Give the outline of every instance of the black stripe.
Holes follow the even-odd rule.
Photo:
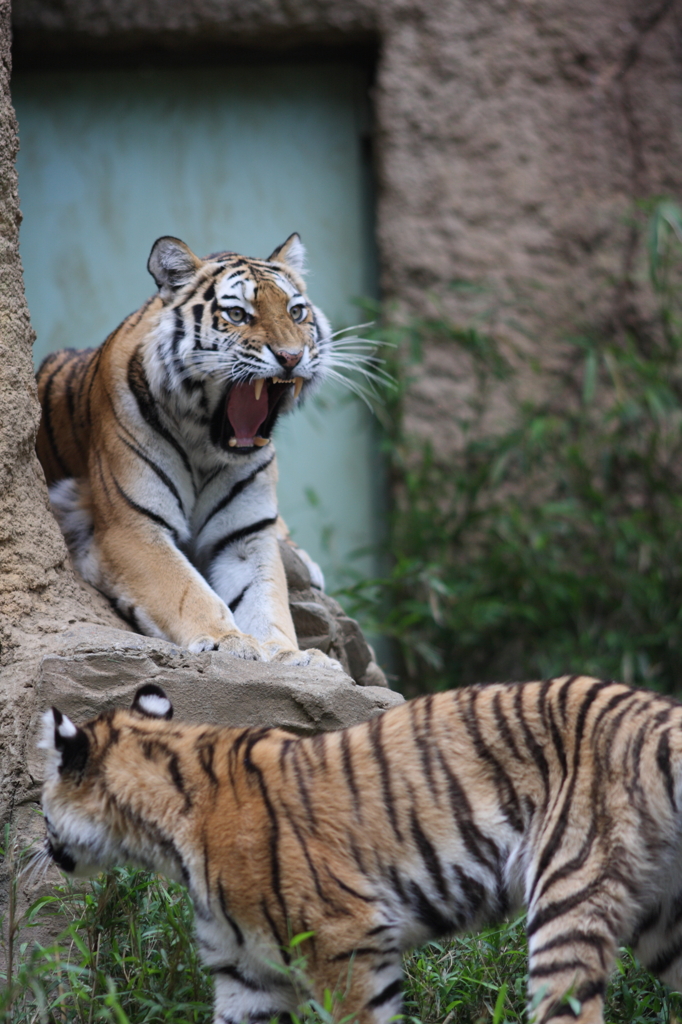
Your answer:
[[[279,860],[279,836],[280,832],[279,817],[272,804],[262,770],[253,762],[252,755],[255,745],[269,734],[269,729],[265,728],[247,730],[236,742],[234,747],[245,738],[246,744],[243,759],[244,769],[256,777],[270,823],[270,836],[269,845],[272,889],[278,902],[285,922],[289,920],[290,916],[281,883],[281,874]],[[264,910],[271,928],[276,929],[267,909],[264,904]],[[283,944],[280,938],[279,945]]]
[[[437,852],[423,831],[413,809],[411,815],[411,828],[412,836],[427,869],[441,897],[445,901],[449,900],[450,895]]]
[[[289,809],[285,807],[285,813],[296,839],[300,846],[312,877],[315,890],[320,899],[326,904],[333,907],[337,915],[350,916],[350,911],[346,908],[341,906],[326,894],[321,884],[318,871],[313,859],[310,854],[306,840],[293,815]]]
[[[390,771],[381,739],[383,716],[379,715],[370,721],[368,728],[369,737],[375,759],[379,767],[384,803],[390,823],[399,842],[403,843],[403,836],[398,825],[395,803],[390,783]]]
[[[171,347],[173,355],[177,357],[178,348],[183,338],[185,333],[183,316],[179,307],[174,310],[174,318],[175,324]]]
[[[413,910],[419,919],[429,930],[433,937],[445,935],[455,930],[454,923],[451,918],[445,916],[437,906],[429,899],[416,881],[412,880],[409,884],[409,888],[411,895],[410,900]]]
[[[552,885],[580,869],[587,861],[592,849],[598,830],[595,815],[592,813],[592,817],[587,835],[583,842],[580,850],[574,857],[559,868],[552,872],[545,880],[538,895],[538,898],[542,897]]]
[[[483,739],[479,728],[476,701],[480,691],[476,688],[471,688],[468,695],[468,705],[463,708],[462,715],[463,721],[479,757],[490,765],[495,783],[502,794],[500,802],[501,809],[513,829],[518,832],[523,832],[524,827],[519,799],[512,781],[500,762],[492,752]]]
[[[256,477],[260,473],[271,464],[275,456],[274,449],[269,459],[262,464],[258,466],[247,476],[233,485],[225,496],[212,508],[196,531],[197,536],[201,533],[211,519],[231,503],[233,499],[239,495]]]
[[[531,936],[546,924],[565,914],[587,900],[601,889],[603,879],[595,879],[578,891],[568,896],[545,905],[533,913],[528,919],[526,928],[527,938]]]
[[[211,741],[206,743],[201,743],[198,748],[198,754],[200,766],[209,779],[212,785],[218,786],[218,779],[214,770],[215,743]]]
[[[607,965],[606,951],[612,944],[611,940],[602,935],[582,931],[578,929],[572,929],[548,941],[533,951],[533,959],[548,951],[568,945],[572,946],[577,944],[587,945],[596,949],[599,955],[601,965],[605,970]]]
[[[243,589],[229,604],[228,606],[231,612],[234,614],[241,603],[242,600],[249,589],[252,583],[248,583]]]
[[[599,997],[603,999],[606,989],[606,983],[603,978],[584,982],[573,994],[574,997],[581,1006],[595,998]],[[560,1001],[556,1001],[545,1013],[542,1018],[541,1024],[544,1024],[551,1019],[569,1016],[574,1018],[579,1015],[568,1002]]]
[[[112,505],[112,499],[104,475],[104,468],[102,462],[101,452],[95,449],[95,457],[99,476],[107,501]]]
[[[261,531],[275,524],[278,517],[276,515],[272,517],[262,519],[250,525],[234,531],[215,543],[211,549],[209,560],[212,561],[227,547],[245,537]]]
[[[524,760],[516,745],[513,734],[509,727],[501,706],[501,701],[502,691],[498,689],[493,698],[493,710],[498,730],[502,738],[510,750],[515,759],[521,762]]]
[[[167,758],[169,775],[174,785],[183,797],[185,802],[184,814],[192,807],[192,799],[187,791],[184,778],[180,769],[178,754],[160,738],[147,737],[142,742],[142,748],[145,758],[154,759],[158,754]]]
[[[342,764],[345,780],[352,796],[354,809],[357,816],[360,816],[360,795],[356,783],[352,762],[348,730],[344,730],[341,734],[340,742],[341,746]]]
[[[377,901],[375,897],[366,895],[359,892],[341,879],[327,866],[326,869],[328,874],[339,887],[350,895],[366,903],[372,903]]]
[[[547,964],[531,966],[529,970],[529,977],[547,977],[560,972],[568,970],[577,970],[585,967],[584,961],[575,958],[567,960],[557,961]]]
[[[142,515],[169,531],[176,545],[178,544],[178,535],[174,528],[162,517],[151,510],[140,505],[131,498],[123,489],[116,478],[112,476],[113,481],[119,493],[129,506]]]
[[[660,773],[664,777],[666,784],[666,791],[672,807],[674,811],[677,811],[677,802],[675,799],[675,782],[670,761],[670,738],[669,731],[667,728],[664,733],[660,734],[656,751],[656,764]]]
[[[226,898],[221,878],[219,876],[218,881],[218,894],[221,910],[223,916],[234,932],[237,943],[240,947],[244,945],[244,936],[242,931],[238,924],[232,917],[228,911]]]
[[[220,474],[227,468],[223,465],[220,465],[215,469],[205,478],[196,492],[197,499],[200,497],[206,487]]]
[[[263,991],[263,986],[257,982],[253,981],[242,974],[234,964],[223,964],[223,965],[210,966],[209,970],[212,975],[220,975],[229,977],[235,980],[247,990],[255,992]]]
[[[186,515],[182,500],[178,491],[170,477],[166,474],[164,470],[160,467],[143,451],[138,447],[130,442],[119,434],[119,439],[139,458],[147,464],[172,494],[176,500],[182,514]]]
[[[482,862],[490,869],[494,871],[499,861],[499,849],[493,839],[484,834],[474,822],[472,808],[465,791],[457,777],[447,764],[441,751],[437,750],[442,769],[446,776],[448,785],[448,793],[452,814],[467,851],[477,860]]]
[[[262,899],[261,906],[262,911],[275,940],[280,949],[285,964],[290,963],[290,956],[287,950],[274,920],[265,901]]]
[[[192,476],[191,467],[186,453],[178,441],[162,424],[156,410],[156,403],[152,395],[145,372],[139,347],[133,354],[128,364],[127,378],[129,387],[135,399],[141,415],[147,424],[178,452],[188,473]]]
[[[548,712],[550,727],[550,732],[556,753],[560,763],[562,772],[562,781],[566,778],[568,771],[568,766],[564,742],[555,720],[553,709],[550,704]]]
[[[366,1005],[365,1009],[374,1009],[383,1005],[394,997],[402,992],[402,979],[397,979],[388,985],[377,995],[372,998]]]
[[[50,375],[47,381],[43,395],[43,402],[42,407],[43,421],[52,452],[62,475],[65,478],[73,475],[66,466],[63,460],[58,448],[52,421],[51,394],[56,377],[60,372],[64,364],[63,361]]]
[[[545,804],[548,798],[549,784],[549,767],[542,748],[535,738],[525,719],[523,703],[523,699],[526,692],[526,686],[519,686],[515,695],[515,711],[522,730],[525,742],[540,773],[545,791]],[[549,684],[545,683],[541,689],[538,702],[540,711],[544,714],[544,708],[541,702]]]
[[[359,956],[382,956],[392,952],[399,954],[400,950],[396,947],[389,950],[385,950],[374,947],[363,947],[361,946],[344,952],[335,954],[330,958],[329,962],[341,962]]]
[[[532,884],[529,896],[529,901],[534,893],[537,885],[556,852],[559,848],[570,817],[573,794],[577,783],[578,771],[580,763],[582,741],[587,715],[592,704],[602,689],[610,684],[603,682],[596,682],[589,688],[582,701],[576,720],[574,731],[574,751],[573,762],[570,780],[564,799],[562,808],[552,832],[541,853],[536,874]]]
[[[428,724],[426,722],[423,733],[417,719],[417,708],[423,706],[425,710],[425,715],[430,723],[432,715],[432,708],[433,696],[429,695],[419,702],[411,702],[409,706],[411,727],[414,741],[418,748],[423,770],[432,793],[435,788],[435,783],[431,755],[432,733]],[[430,741],[426,740],[427,735]]]
[[[70,424],[74,440],[77,447],[80,445],[80,439],[76,427],[76,411],[75,404],[74,383],[82,368],[83,358],[74,358],[71,360],[73,364],[69,372],[65,382],[64,388],[70,420]]]
[[[317,822],[309,792],[307,788],[299,760],[298,753],[298,745],[292,746],[292,760],[298,789],[301,795],[302,801],[307,813],[309,820],[313,827],[316,827]]]
[[[194,322],[194,349],[201,349],[201,329],[203,313],[205,308],[203,304],[199,303],[192,306],[192,311]]]

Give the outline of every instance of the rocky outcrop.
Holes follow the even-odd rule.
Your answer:
[[[321,650],[341,663],[345,672],[359,685],[388,687],[388,683],[383,672],[376,662],[374,651],[364,637],[357,621],[349,617],[337,601],[313,585],[307,565],[290,543],[280,541],[280,547],[289,589],[289,601],[299,646],[303,650],[314,648]]]

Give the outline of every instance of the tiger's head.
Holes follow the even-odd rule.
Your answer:
[[[180,239],[166,236],[155,241],[147,266],[158,286],[163,306],[154,336],[154,343],[145,353],[146,372],[157,395],[172,403],[178,418],[209,430],[211,444],[227,453],[246,454],[268,443],[277,418],[294,407],[300,396],[310,393],[322,380],[333,361],[331,354],[334,346],[329,321],[308,299],[303,279],[305,248],[295,232],[265,260],[245,257],[231,252],[218,252],[200,260]]]
[[[37,746],[48,753],[42,796],[42,804],[46,827],[45,845],[36,857],[36,867],[52,862],[69,874],[84,878],[104,868],[125,862],[167,873],[172,878],[183,879],[182,863],[170,840],[165,841],[160,829],[150,825],[150,817],[179,816],[166,792],[167,765],[164,759],[163,733],[173,713],[172,705],[162,690],[154,684],[147,684],[138,689],[130,710],[116,709],[104,713],[82,726],[77,726],[55,707],[43,715],[43,733]],[[160,743],[161,758],[150,755],[150,745]],[[140,800],[144,801],[148,815],[134,808]],[[150,851],[156,846],[154,856],[150,859]]]

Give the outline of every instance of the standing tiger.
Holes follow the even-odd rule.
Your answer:
[[[586,1024],[601,1022],[605,987],[619,943],[629,942],[648,969],[679,990],[682,980],[682,705],[667,697],[585,677],[564,677],[543,682],[478,686],[420,698],[347,730],[301,739],[278,729],[174,725],[169,699],[152,683],[138,689],[131,711],[113,710],[78,728],[57,710],[45,713],[43,746],[50,752],[42,800],[48,832],[43,857],[78,875],[126,860],[185,882],[195,903],[198,943],[215,980],[215,1024],[237,1024],[289,1020],[296,1007],[295,993],[277,967],[292,935],[313,932],[305,948],[312,991],[321,1001],[325,989],[344,994],[336,1016],[352,1015],[362,1024],[388,1022],[401,1008],[401,952],[428,939],[498,921],[525,903],[530,956],[529,996],[537,1024],[568,1016]]]
[[[286,581],[278,546],[277,471],[271,433],[280,414],[289,411],[331,371],[335,344],[326,317],[307,298],[302,277],[305,249],[295,233],[265,261],[222,251],[201,260],[179,239],[164,236],[155,242],[147,265],[160,291],[127,319],[95,350],[66,350],[46,357],[37,375],[42,414],[36,449],[49,485],[51,503],[80,574],[104,594],[137,631],[167,639],[194,652],[220,648],[238,657],[306,665],[312,660],[339,667],[318,650],[299,651],[288,603]]]

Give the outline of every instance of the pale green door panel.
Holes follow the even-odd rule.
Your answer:
[[[95,346],[155,289],[145,265],[152,243],[161,234],[177,235],[200,255],[227,248],[255,256],[266,256],[294,230],[299,232],[309,252],[309,293],[338,328],[361,318],[351,300],[375,292],[366,166],[361,139],[367,127],[366,70],[345,63],[317,65],[29,74],[14,77],[13,94],[20,128],[19,187],[22,211],[21,248],[29,307],[36,334],[36,364],[54,348]],[[334,586],[352,551],[376,542],[378,491],[372,421],[365,410],[327,387],[316,402],[282,424],[278,432],[281,510],[297,538],[322,565]],[[367,558],[360,566],[373,570]]]

